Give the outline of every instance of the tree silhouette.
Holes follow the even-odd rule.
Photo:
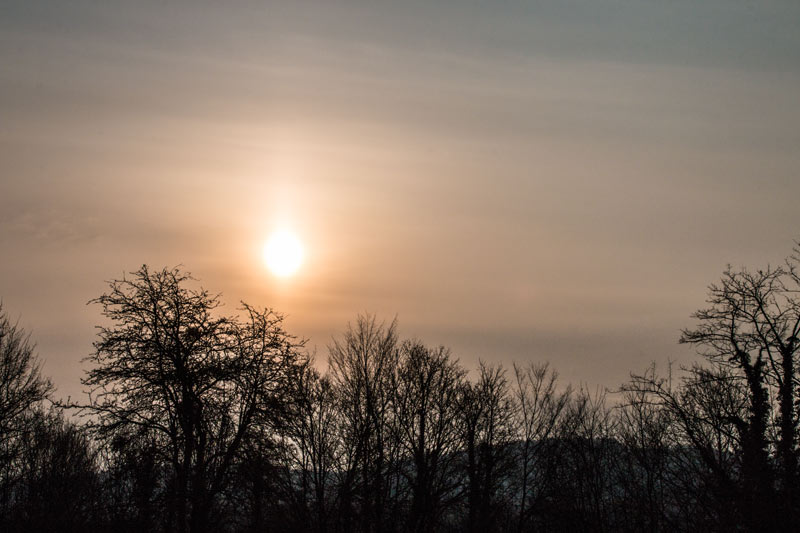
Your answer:
[[[165,468],[165,528],[180,531],[201,531],[214,528],[217,499],[230,481],[229,473],[249,433],[258,425],[278,425],[287,412],[286,403],[290,398],[293,380],[300,367],[299,344],[282,329],[282,318],[269,310],[258,310],[244,304],[244,318],[215,316],[220,300],[206,291],[186,287],[193,278],[177,269],[152,272],[145,265],[129,277],[110,282],[110,290],[92,302],[100,304],[111,325],[101,327],[94,354],[87,359],[93,364],[82,383],[90,388],[90,401],[83,411],[94,416],[87,423],[101,440],[109,441],[132,433],[145,435],[155,443],[156,461]]]
[[[458,446],[458,421],[457,412],[459,396],[465,373],[444,347],[429,348],[417,341],[405,341],[401,347],[397,372],[395,377],[393,406],[395,431],[403,456],[407,458],[402,464],[401,471],[411,489],[411,503],[407,530],[418,532],[436,531],[446,506],[452,504],[457,486],[457,479],[455,470]]]
[[[519,476],[517,488],[519,502],[518,507],[517,531],[523,531],[530,524],[539,504],[548,490],[546,485],[552,476],[554,463],[550,459],[556,451],[558,432],[572,395],[572,389],[568,386],[562,391],[557,391],[557,381],[558,375],[547,363],[537,364],[531,363],[525,366],[514,365],[514,381],[513,385],[514,411],[517,435],[520,441],[516,460]]]
[[[684,330],[680,341],[698,346],[700,353],[716,364],[732,369],[748,390],[748,411],[746,417],[738,421],[742,444],[742,496],[747,516],[752,519],[751,528],[763,528],[768,523],[787,531],[794,525],[797,502],[797,355],[800,348],[800,276],[798,258],[796,254],[786,260],[783,266],[752,272],[746,269],[735,271],[728,267],[720,283],[709,286],[708,307],[694,314],[699,323],[695,328]],[[773,420],[777,434],[777,475],[770,459]],[[778,501],[772,496],[776,488],[781,495]]]
[[[696,325],[682,332],[681,341],[696,346],[703,359],[675,376],[657,374],[655,364],[621,387],[619,396],[558,385],[556,372],[546,363],[515,364],[511,380],[502,366],[482,363],[471,378],[447,348],[399,338],[396,321],[381,323],[372,315],[361,316],[330,344],[327,371],[320,371],[298,341],[283,330],[281,315],[242,304],[238,315],[221,315],[219,298],[196,286],[194,279],[179,269],[149,270],[146,266],[110,284],[107,292],[96,299],[106,320],[99,330],[84,381],[90,401],[43,406],[53,387],[41,374],[29,337],[0,311],[0,529],[16,531],[315,531],[319,532],[470,531],[791,531],[798,516],[798,338],[800,331],[800,261],[796,253],[780,267],[756,271],[730,269],[709,289],[708,306],[694,314]],[[79,407],[83,423],[64,416],[63,407]]]
[[[28,428],[25,433],[25,445],[16,464],[21,478],[14,491],[14,505],[8,517],[7,531],[46,531],[81,532],[94,529],[102,518],[101,507],[101,482],[95,459],[95,452],[82,428],[64,419],[63,414],[57,410],[39,410],[32,414]]]
[[[387,326],[377,322],[374,316],[359,316],[355,325],[349,325],[343,336],[334,340],[330,350],[329,364],[332,382],[337,392],[342,421],[343,463],[344,478],[342,482],[340,502],[340,518],[343,529],[365,531],[382,530],[395,510],[397,487],[392,485],[397,481],[395,474],[397,447],[393,438],[391,413],[393,396],[392,388],[398,359],[396,321]]]
[[[25,449],[27,436],[35,423],[34,417],[36,409],[53,389],[52,383],[41,375],[39,363],[34,353],[34,346],[28,334],[9,319],[0,302],[0,512],[7,513],[15,486],[22,478],[18,462]]]
[[[500,522],[499,516],[502,505],[500,494],[503,490],[506,477],[513,466],[509,445],[513,439],[513,408],[505,370],[500,366],[491,366],[481,362],[477,382],[463,384],[459,400],[461,442],[465,464],[465,501],[467,508],[466,529],[470,531],[496,531],[504,529]]]

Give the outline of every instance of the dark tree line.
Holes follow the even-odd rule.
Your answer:
[[[709,290],[708,307],[695,313],[695,325],[682,333],[681,341],[697,346],[703,363],[661,375],[653,365],[612,393],[560,384],[556,371],[544,362],[504,367],[481,362],[470,374],[446,348],[399,337],[396,325],[362,315],[329,345],[327,370],[322,373],[299,341],[284,330],[281,315],[244,304],[236,315],[221,315],[219,297],[198,288],[182,270],[140,270],[110,284],[106,293],[94,300],[104,316],[83,382],[90,396],[82,403],[51,402],[52,386],[41,374],[31,341],[0,309],[0,529],[7,531],[306,531],[310,532],[557,531],[792,531],[798,515],[798,338],[800,334],[800,260],[792,255],[783,266],[754,272],[729,270]]]

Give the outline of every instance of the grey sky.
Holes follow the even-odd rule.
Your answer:
[[[568,381],[614,386],[653,360],[690,359],[675,339],[726,264],[757,266],[782,259],[800,233],[800,179],[800,5],[796,2],[681,1],[413,2],[7,2],[0,4],[0,298],[32,333],[62,394],[75,394],[100,313],[84,302],[103,292],[105,281],[146,263],[154,267],[183,264],[234,308],[239,299],[288,313],[288,327],[325,355],[325,344],[362,310],[390,319],[397,313],[402,334],[448,345],[470,367],[480,357],[492,361],[549,359]],[[262,243],[276,223],[291,224],[307,245],[309,257],[300,275],[284,283],[272,278],[258,259]]]

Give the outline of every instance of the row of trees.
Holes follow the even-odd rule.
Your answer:
[[[0,311],[0,528],[8,530],[223,531],[696,531],[791,531],[798,509],[798,372],[796,362],[800,324],[798,257],[790,257],[782,267],[755,272],[727,270],[719,284],[710,287],[708,307],[696,313],[696,323],[680,340],[697,346],[704,361],[673,376],[671,369],[661,376],[653,365],[611,394],[563,385],[548,363],[531,363],[508,368],[482,363],[469,374],[446,348],[398,337],[396,322],[383,323],[362,315],[330,345],[327,369],[322,373],[298,341],[284,331],[280,315],[245,305],[236,317],[218,314],[219,298],[192,286],[192,278],[179,270],[150,271],[145,267],[116,282],[97,301],[105,317],[83,383],[91,393],[86,403],[48,403],[53,386],[41,376],[29,338]]]

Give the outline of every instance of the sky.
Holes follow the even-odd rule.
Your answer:
[[[239,301],[285,313],[288,332],[303,338],[323,367],[329,344],[360,312],[399,322],[400,335],[450,347],[463,364],[550,361],[565,382],[613,388],[653,362],[689,364],[695,356],[676,341],[727,264],[756,268],[781,262],[800,235],[800,5],[797,1],[681,0],[408,1],[158,2],[0,0],[0,293],[5,311],[30,333],[60,395],[76,397],[101,316],[98,306],[86,303],[104,292],[108,281],[147,264],[152,268],[182,266],[212,292],[221,292],[227,313],[235,313]],[[290,228],[304,243],[306,257],[296,276],[278,279],[263,265],[261,247],[275,228]]]

